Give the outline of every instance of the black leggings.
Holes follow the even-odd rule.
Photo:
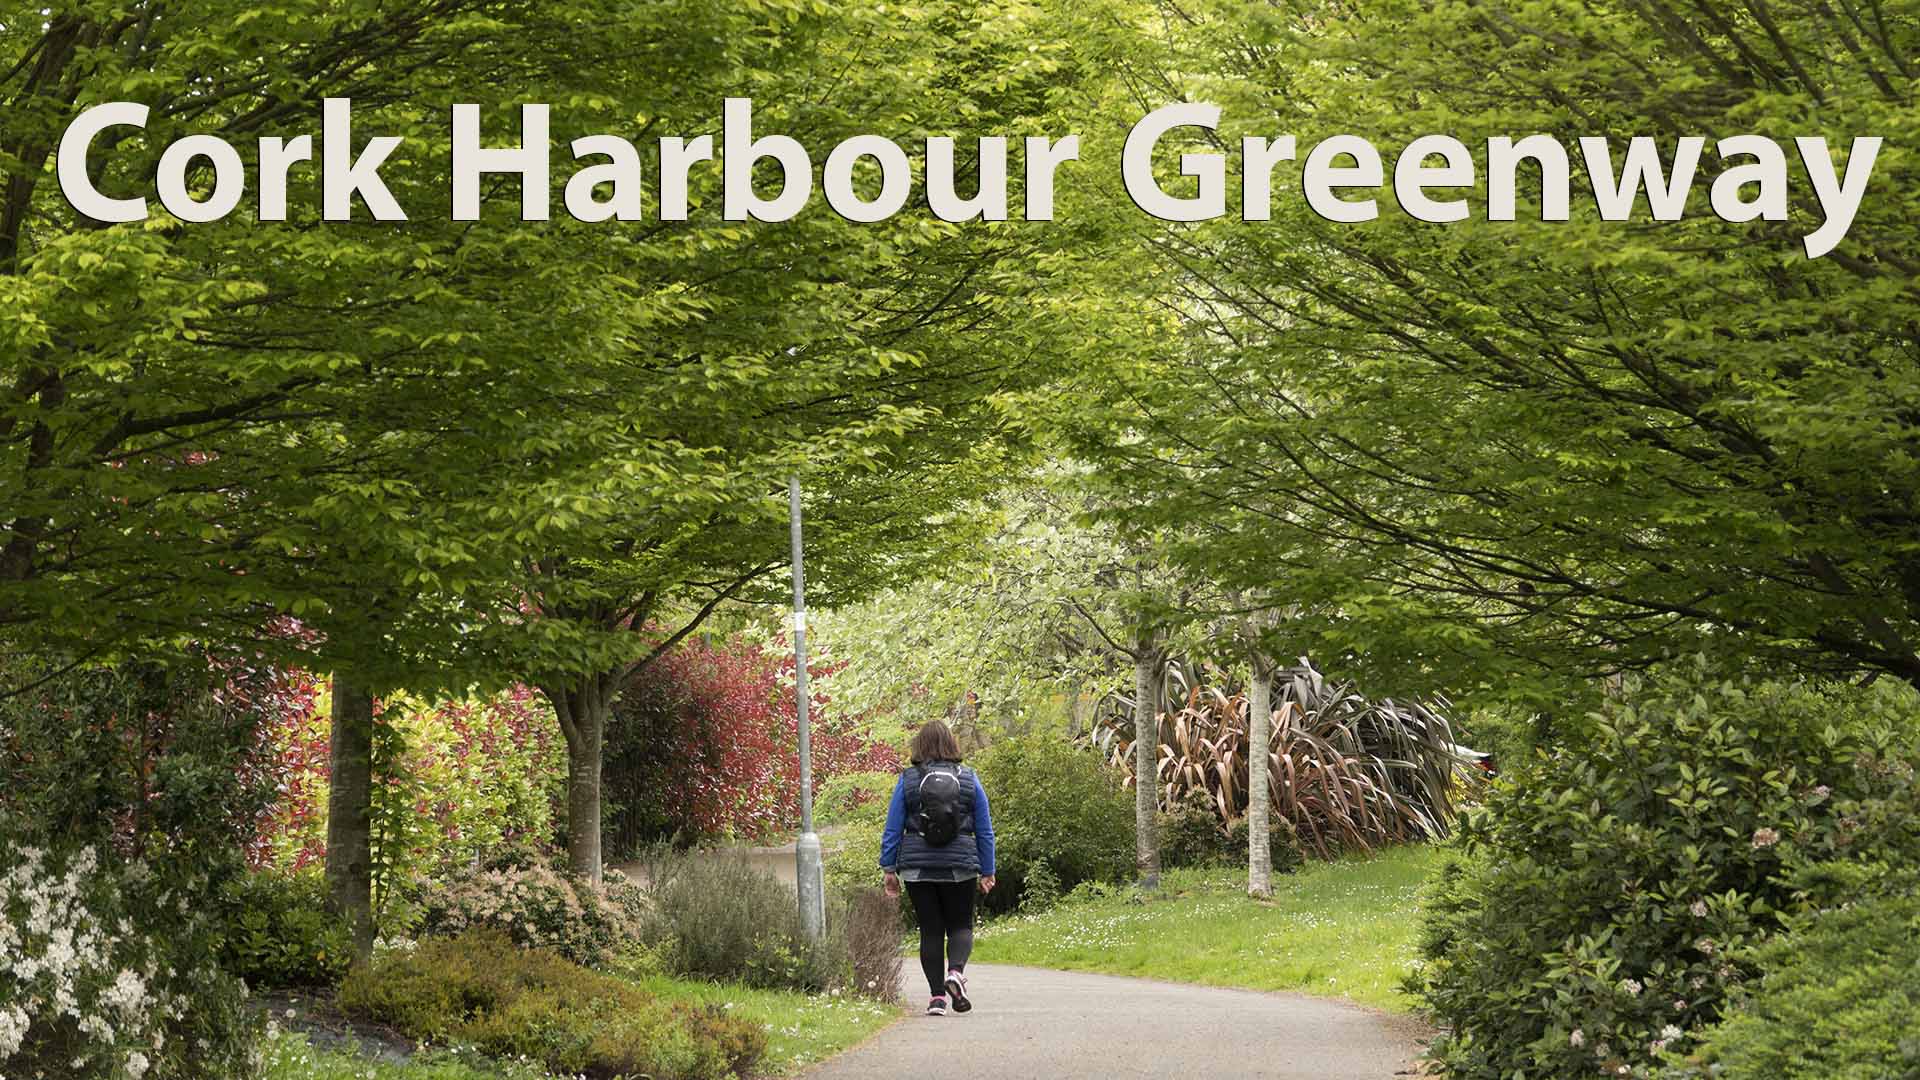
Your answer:
[[[906,890],[916,913],[920,935],[920,960],[932,996],[945,996],[945,974],[950,970],[964,970],[973,942],[973,910],[977,878],[961,881],[918,881],[905,883]]]

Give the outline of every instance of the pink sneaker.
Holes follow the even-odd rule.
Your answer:
[[[943,1016],[947,1014],[947,998],[936,996],[931,999],[926,1010],[926,1016]]]
[[[958,970],[950,970],[947,974],[945,986],[949,993],[954,1011],[960,1013],[969,1012],[972,1006],[966,994],[967,979],[964,973]]]

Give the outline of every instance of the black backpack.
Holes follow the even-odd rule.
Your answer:
[[[917,831],[929,846],[940,847],[952,842],[960,833],[967,815],[968,797],[971,793],[963,783],[962,768],[949,764],[935,764],[923,767],[918,789],[919,808],[914,823]]]

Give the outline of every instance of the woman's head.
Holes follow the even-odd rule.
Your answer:
[[[949,727],[944,721],[936,719],[927,722],[915,733],[910,742],[909,757],[913,764],[923,764],[938,761],[959,762],[962,758],[960,747]]]

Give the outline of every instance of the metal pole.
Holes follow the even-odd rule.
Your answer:
[[[812,941],[823,938],[825,927],[824,878],[821,842],[814,829],[812,812],[809,701],[805,639],[806,627],[802,543],[801,492],[799,476],[790,476],[789,491],[794,601],[793,637],[796,665],[796,692],[802,831],[796,843],[796,885],[802,929]]]

